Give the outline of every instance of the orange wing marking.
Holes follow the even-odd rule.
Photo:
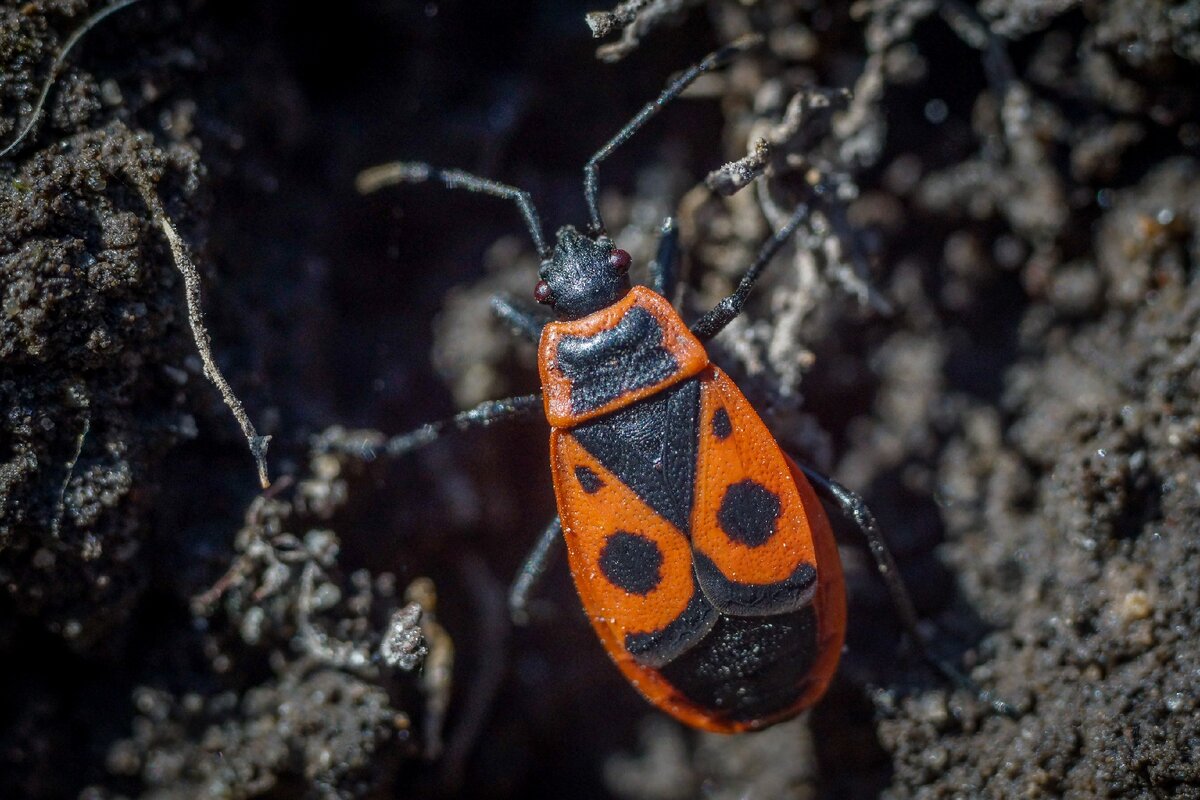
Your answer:
[[[693,571],[691,546],[681,531],[653,511],[567,432],[553,431],[551,439],[556,494],[572,571],[581,600],[602,641],[614,643],[644,666],[654,667],[669,662],[695,644],[715,624],[716,614],[697,589]]]
[[[771,615],[795,610],[812,601],[818,581],[815,552],[807,512],[788,462],[764,424],[734,383],[719,369],[712,367],[701,376],[701,412],[695,499],[692,517],[692,536],[697,574],[702,590],[719,612],[739,616]]]

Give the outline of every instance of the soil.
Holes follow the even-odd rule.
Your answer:
[[[585,797],[612,798],[1200,797],[1200,369],[1200,3],[868,0],[852,4],[656,0],[623,4],[593,40],[582,3],[138,2],[98,22],[56,66],[56,55],[101,2],[37,0],[0,6],[0,148],[17,140],[51,77],[44,110],[0,165],[0,411],[0,797]],[[785,444],[862,494],[879,517],[937,650],[1019,711],[1009,719],[929,670],[912,652],[853,529],[840,530],[851,595],[849,644],[832,691],[809,715],[758,734],[725,737],[689,732],[651,709],[621,679],[588,629],[561,558],[550,568],[523,628],[508,622],[506,586],[553,510],[542,423],[499,426],[387,462],[331,454],[339,443],[370,451],[390,436],[484,400],[537,389],[533,355],[488,314],[496,290],[528,298],[537,261],[514,208],[498,200],[420,185],[358,195],[358,171],[400,157],[459,167],[529,189],[549,228],[585,221],[581,164],[679,70],[749,31],[766,40],[667,109],[601,167],[601,205],[609,229],[643,272],[663,217],[676,214],[686,255],[682,310],[691,320],[728,291],[763,239],[801,201],[813,213],[713,351]],[[271,490],[261,493],[247,445],[200,360],[180,269],[155,206],[159,203],[196,263],[216,361],[270,445]]]

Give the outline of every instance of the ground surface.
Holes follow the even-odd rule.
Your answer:
[[[411,797],[1200,797],[1200,535],[1200,3],[992,1],[969,5],[873,0],[854,4],[649,2],[631,28],[610,33],[599,61],[579,3],[139,3],[98,24],[68,57],[30,134],[0,162],[0,411],[0,795],[19,797]],[[651,124],[602,169],[604,215],[619,242],[644,264],[662,216],[677,212],[687,253],[687,314],[718,298],[781,212],[808,198],[814,214],[748,310],[713,349],[782,439],[865,495],[883,522],[923,613],[939,625],[938,648],[1022,711],[1001,719],[925,670],[900,644],[888,603],[851,534],[843,551],[852,587],[850,644],[831,694],[807,719],[733,739],[693,734],[651,712],[621,680],[586,627],[561,562],[551,570],[526,629],[508,626],[504,587],[552,509],[540,423],[443,443],[391,466],[313,454],[313,443],[394,433],[483,399],[535,388],[532,355],[486,317],[486,296],[501,288],[527,297],[535,264],[514,210],[494,200],[418,187],[361,198],[353,188],[357,170],[399,156],[458,166],[529,188],[551,226],[584,220],[579,166],[676,71],[750,30],[767,42]],[[18,137],[61,46],[99,2],[36,0],[0,7],[0,148]],[[270,445],[273,495],[257,500],[253,466],[236,426],[201,370],[177,266],[152,208],[159,202],[197,260],[216,357]],[[723,177],[769,171],[757,184],[724,198],[702,179],[762,138],[769,152]],[[813,198],[814,176],[832,189]]]

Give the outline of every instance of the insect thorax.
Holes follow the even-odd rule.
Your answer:
[[[569,427],[615,410],[674,385],[701,372],[710,363],[703,347],[664,298],[645,287],[635,286],[621,301],[578,320],[547,323],[540,344],[540,364],[547,419],[553,427]]]

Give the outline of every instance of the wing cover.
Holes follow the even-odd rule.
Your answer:
[[[813,537],[806,508],[787,459],[753,408],[728,376],[713,366],[700,375],[701,401],[697,469],[691,527],[697,577],[703,593],[720,613],[738,616],[765,616],[795,611],[812,601],[818,580]]]
[[[598,633],[615,658],[630,657],[642,666],[654,668],[673,660],[705,636],[716,620],[716,613],[696,586],[690,543],[679,529],[655,512],[568,432],[556,430],[551,433],[552,467],[559,511],[573,575],[584,607]]]
[[[683,532],[688,529],[692,510],[698,437],[700,384],[697,380],[687,380],[627,407],[577,426],[569,433],[653,510]]]

